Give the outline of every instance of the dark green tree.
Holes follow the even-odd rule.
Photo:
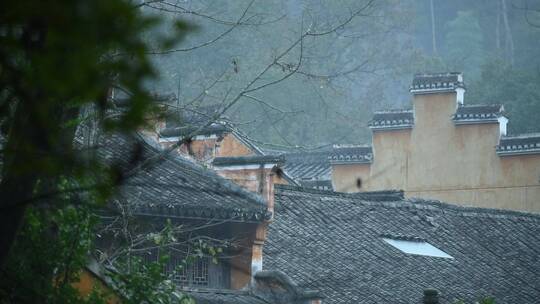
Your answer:
[[[515,133],[538,132],[540,129],[540,122],[537,115],[540,111],[540,88],[538,85],[540,82],[540,70],[527,70],[514,67],[500,59],[493,59],[482,66],[480,78],[471,84],[468,90],[467,96],[467,100],[473,103],[500,103],[504,104],[506,113],[510,120],[508,127],[510,133]]]
[[[483,60],[485,55],[483,43],[483,33],[478,21],[478,19],[473,11],[459,11],[456,18],[448,22],[446,25],[447,30],[445,40],[446,60],[451,68],[460,71],[464,71],[469,79],[478,77],[479,72],[479,68]]]
[[[147,53],[149,49],[163,47],[180,38],[186,28],[185,23],[176,23],[177,32],[168,37],[153,37],[151,42],[144,39],[144,33],[157,24],[157,19],[143,15],[135,2],[119,0],[73,1],[15,1],[9,0],[0,2],[0,136],[1,140],[0,209],[0,265],[4,265],[5,260],[23,220],[24,213],[28,206],[39,205],[53,210],[57,208],[55,200],[60,192],[81,193],[77,189],[100,194],[103,199],[119,181],[119,173],[111,169],[94,165],[95,159],[90,158],[82,159],[80,153],[74,150],[73,141],[76,128],[83,119],[95,120],[103,132],[134,130],[144,124],[144,118],[155,110],[151,102],[151,96],[144,86],[144,82],[155,76]],[[130,100],[128,108],[123,114],[111,118],[107,116],[113,106],[108,99],[111,88],[115,87],[127,92]],[[60,190],[60,179],[68,180],[71,187]],[[91,116],[83,118],[80,110],[91,108]]]
[[[145,82],[156,76],[147,52],[170,46],[180,40],[189,27],[184,22],[174,22],[173,30],[166,35],[144,35],[158,24],[158,19],[145,15],[134,1],[114,0],[78,1],[0,1],[0,231],[0,298],[2,303],[78,303],[86,300],[99,303],[104,299],[97,293],[89,299],[83,299],[72,286],[85,263],[93,238],[92,228],[94,222],[90,210],[106,200],[122,182],[123,172],[99,162],[93,151],[83,151],[73,145],[78,126],[92,121],[100,132],[131,132],[145,125],[145,119],[158,112],[151,95],[145,87]],[[128,100],[125,110],[119,113],[109,97],[112,89],[124,92]],[[147,275],[146,282],[160,282],[164,278]],[[128,284],[125,289],[136,285]]]

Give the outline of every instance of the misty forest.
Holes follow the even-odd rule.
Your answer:
[[[248,94],[224,113],[253,139],[278,146],[311,148],[343,143],[364,143],[370,141],[367,124],[374,110],[411,107],[408,87],[414,73],[450,71],[463,72],[467,88],[466,103],[503,103],[511,121],[508,129],[514,134],[540,130],[536,116],[540,108],[539,16],[534,1],[427,1],[374,1],[361,15],[339,27],[362,3],[355,1],[295,1],[267,1],[250,5],[249,1],[219,2],[189,1],[184,10],[161,4],[154,5],[157,11],[170,17],[181,15],[196,28],[177,48],[154,58],[160,73],[159,81],[150,85],[154,91],[177,94],[179,105],[183,105],[228,103],[230,98],[280,55],[287,51],[265,75],[260,84],[287,78]],[[329,31],[328,35],[304,37],[301,45],[288,50],[307,31]]]

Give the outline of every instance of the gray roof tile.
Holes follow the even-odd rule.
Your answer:
[[[270,226],[264,252],[264,268],[281,270],[294,279],[300,287],[319,290],[325,298],[324,303],[421,303],[424,289],[431,287],[441,291],[441,304],[454,303],[457,298],[471,303],[483,296],[494,296],[498,302],[511,304],[536,303],[540,295],[540,262],[540,215],[498,210],[454,206],[434,201],[415,199],[401,199],[391,192],[374,194],[346,194],[297,188],[288,186],[276,186],[275,218]],[[381,236],[396,235],[423,239],[452,256],[453,259],[406,254],[384,242]]]
[[[503,116],[504,111],[504,107],[498,104],[486,105],[481,105],[478,104],[474,105],[459,105],[455,113],[452,117],[453,121],[457,124],[479,123],[492,122],[497,122],[499,117]]]
[[[221,290],[208,290],[201,289],[197,290],[190,290],[186,292],[195,299],[197,304],[266,304],[270,303],[263,299],[259,298],[247,291]]]
[[[373,156],[372,146],[335,146],[328,158],[331,164],[354,163],[371,163]]]
[[[536,154],[540,153],[540,133],[529,133],[531,134],[526,134],[511,136],[505,136],[500,139],[499,143],[496,147],[497,154],[502,156],[509,155],[532,154]]]
[[[417,74],[414,76],[412,84],[409,90],[413,93],[420,93],[418,94],[426,93],[442,91],[452,91],[458,88],[464,88],[464,82],[463,84],[462,74],[458,72],[449,72],[451,73]]]
[[[307,188],[322,190],[333,190],[332,180],[299,180],[298,182],[302,187]]]
[[[311,152],[301,152],[287,153],[283,154],[285,161],[283,168],[294,180],[331,180],[331,168],[328,159],[329,151],[313,151]]]
[[[194,135],[195,136],[199,135],[203,136],[214,135],[221,135],[228,132],[232,132],[232,129],[228,127],[224,124],[218,123],[214,123],[206,127],[202,126],[195,126],[191,125],[182,127],[169,127],[162,130],[158,133],[162,137],[182,137],[190,135]]]
[[[285,161],[284,170],[296,180],[301,181],[310,180],[331,181],[331,164],[346,163],[370,163],[373,157],[372,148],[368,146],[352,146],[336,146],[331,150],[323,151],[303,152],[287,153],[283,154]]]
[[[368,124],[369,128],[373,130],[398,129],[409,129],[413,127],[414,123],[414,114],[412,110],[388,110],[386,111],[376,111],[373,116],[372,120]]]
[[[134,206],[136,214],[166,216],[184,218],[214,218],[244,221],[261,221],[269,217],[266,210],[266,204],[262,198],[221,177],[211,170],[206,169],[170,152],[164,156],[161,160],[139,171],[125,180],[120,186],[119,197],[127,200]],[[134,166],[151,158],[156,159],[160,152],[157,148],[150,145],[139,136],[133,136],[115,134],[101,137],[97,149],[98,157],[102,159],[108,164],[119,169],[124,173],[130,171]],[[134,161],[133,156],[138,156]]]
[[[250,165],[254,164],[258,165],[267,164],[282,164],[285,160],[283,156],[279,155],[251,155],[247,156],[223,157],[217,157],[213,159],[212,164],[215,166],[220,166],[241,165]]]

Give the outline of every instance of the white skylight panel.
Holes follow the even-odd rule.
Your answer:
[[[453,259],[453,257],[441,250],[425,241],[419,241],[399,240],[387,238],[383,238],[384,241],[392,246],[405,253],[410,254],[418,255],[435,257],[448,258]]]

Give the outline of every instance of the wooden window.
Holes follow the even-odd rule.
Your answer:
[[[165,273],[170,276],[174,283],[178,285],[185,286],[208,286],[209,282],[209,273],[208,269],[209,263],[209,257],[197,257],[190,263],[183,266],[182,259],[173,256],[169,261],[165,267]]]

